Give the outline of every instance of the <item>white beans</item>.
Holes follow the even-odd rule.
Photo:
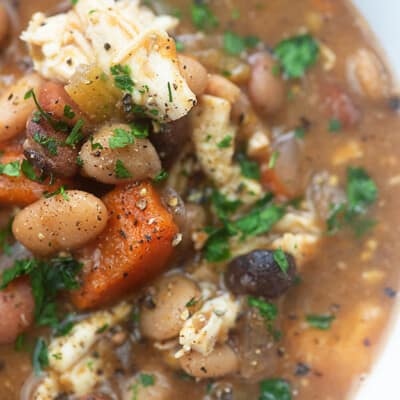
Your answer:
[[[0,292],[0,344],[13,343],[19,334],[25,331],[32,324],[34,316],[34,301],[29,281],[20,279],[10,284],[10,286],[5,290]]]
[[[348,79],[351,87],[360,94],[372,100],[378,101],[388,97],[390,90],[390,80],[388,74],[380,60],[372,51],[365,49],[359,49],[348,61]]]
[[[186,305],[190,300],[199,299],[201,293],[195,282],[181,275],[166,277],[159,281],[155,289],[155,294],[151,297],[155,306],[152,310],[146,304],[142,306],[140,324],[140,328],[143,335],[152,339],[161,341],[170,339],[179,335],[179,332],[182,327],[185,320],[182,316],[188,310]]]
[[[203,65],[193,58],[183,55],[179,55],[180,70],[182,75],[185,79],[189,87],[196,96],[203,94],[207,85],[208,77],[207,71]]]
[[[93,137],[92,140],[88,140],[82,147],[80,154],[83,164],[82,170],[83,174],[96,180],[103,183],[116,184],[156,177],[161,170],[161,163],[158,155],[154,147],[148,139],[134,138],[134,142],[122,148],[110,148],[110,141],[115,135],[116,130],[121,129],[127,132],[131,132],[131,126],[124,124],[114,124],[105,124]],[[127,175],[121,174],[117,168],[118,164],[126,170]]]
[[[19,80],[11,87],[4,92],[0,98],[0,143],[11,139],[16,136],[24,130],[27,120],[35,108],[35,105],[32,99],[24,100],[24,95],[31,89],[37,91],[42,81],[40,77],[36,74],[31,74]]]
[[[107,223],[107,210],[102,201],[91,194],[82,191],[72,190],[66,192],[66,199],[61,194],[47,199],[41,199],[25,208],[16,215],[12,227],[15,238],[35,254],[42,255],[46,255],[61,251],[65,251],[78,248],[97,236],[105,227]]]
[[[274,73],[273,69],[276,63],[272,56],[265,52],[254,54],[251,59],[252,67],[248,88],[250,98],[256,108],[257,108],[264,114],[271,114],[277,112],[283,105],[285,95],[284,84],[280,76]]]
[[[4,5],[0,3],[0,44],[3,44],[8,34],[10,27],[10,23],[8,14],[6,9]]]
[[[190,375],[199,378],[216,378],[232,374],[238,371],[239,367],[239,360],[237,355],[227,344],[216,347],[213,352],[206,356],[194,351],[187,354],[180,358],[180,363],[183,370]]]
[[[208,84],[206,88],[206,93],[210,95],[222,98],[228,101],[229,103],[234,104],[239,98],[241,92],[239,87],[227,79],[222,76],[213,74],[209,76]]]

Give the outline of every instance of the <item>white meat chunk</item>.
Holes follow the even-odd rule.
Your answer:
[[[234,153],[235,139],[237,132],[237,127],[230,122],[231,104],[226,100],[218,97],[207,95],[203,95],[198,106],[193,111],[192,117],[193,135],[193,139],[197,155],[203,170],[208,177],[212,179],[220,191],[230,199],[239,199],[244,203],[251,204],[258,200],[263,194],[262,186],[255,180],[246,178],[241,175],[240,167],[233,160]]]
[[[132,95],[134,102],[144,108],[150,117],[165,122],[178,119],[187,114],[196,102],[196,98],[181,74],[174,41],[166,32],[176,27],[178,20],[169,16],[156,16],[148,8],[140,6],[138,0],[80,0],[69,12],[49,17],[42,13],[34,14],[26,31],[20,37],[28,44],[35,68],[40,74],[47,78],[67,83],[80,65],[96,64],[107,74],[111,67],[117,65],[129,66],[134,86]]]

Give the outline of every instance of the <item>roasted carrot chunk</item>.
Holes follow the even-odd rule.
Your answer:
[[[26,206],[36,201],[42,197],[45,192],[53,192],[68,182],[57,179],[53,182],[53,184],[37,182],[29,179],[21,172],[18,176],[10,176],[3,174],[0,175],[0,205],[11,205]],[[24,158],[22,152],[14,151],[17,149],[17,145],[15,149],[9,150],[10,146],[5,150],[4,154],[0,156],[0,163],[5,164],[18,161],[21,163]]]
[[[82,285],[80,289],[72,293],[73,303],[80,309],[89,309],[113,302],[132,289],[154,277],[165,268],[173,252],[173,240],[178,231],[178,226],[174,223],[172,215],[163,207],[159,196],[150,183],[143,183],[118,187],[103,197],[103,201],[109,211],[109,220],[106,228],[95,241],[82,248],[76,255],[84,264],[82,272]]]

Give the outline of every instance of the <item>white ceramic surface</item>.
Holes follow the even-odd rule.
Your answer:
[[[400,341],[400,307],[398,303],[396,312],[393,315],[391,324],[386,334],[386,339],[383,345],[382,351],[371,373],[362,385],[360,390],[355,397],[356,400],[400,400],[400,391],[398,388],[400,378],[399,373]],[[383,50],[398,82],[400,81],[400,0],[352,0],[367,20],[378,39],[379,44]]]

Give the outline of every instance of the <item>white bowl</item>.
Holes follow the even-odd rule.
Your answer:
[[[392,318],[383,339],[380,351],[371,372],[363,382],[353,398],[357,400],[382,400],[386,399],[390,400],[400,399],[398,386],[399,372],[399,365],[398,361],[400,354],[400,307],[398,303],[393,311]],[[400,35],[400,0],[352,0],[359,9],[366,19],[378,39],[378,44],[381,48],[389,66],[398,84],[400,80],[400,42],[398,38]]]

